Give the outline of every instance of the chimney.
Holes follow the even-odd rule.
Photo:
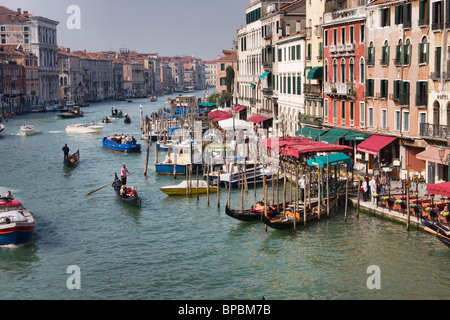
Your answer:
[[[290,33],[290,24],[286,24],[286,35],[289,35]]]
[[[298,20],[296,22],[296,32],[299,32],[301,29],[301,22],[302,21]]]
[[[21,12],[21,8],[17,8],[17,12],[20,16]]]

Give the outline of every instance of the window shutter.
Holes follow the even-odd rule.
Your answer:
[[[417,81],[416,84],[416,106],[418,106],[422,105],[421,102],[421,82]]]
[[[423,59],[423,43],[419,43],[418,46],[418,62],[419,64],[424,62]]]
[[[442,48],[438,47],[436,49],[436,62],[435,60],[436,66],[435,71],[440,73],[441,69],[441,49]]]
[[[381,9],[381,27],[384,27],[386,24],[386,18],[385,14],[386,10],[385,12],[386,9]]]
[[[386,64],[389,65],[390,53],[390,46],[387,46],[386,53],[387,57],[386,58]]]
[[[426,63],[430,62],[429,61],[429,43],[427,43],[426,46]]]
[[[297,95],[301,95],[301,77],[297,77]]]
[[[400,8],[401,8],[400,6],[396,6],[395,9],[395,23],[396,25],[400,23]]]
[[[411,64],[412,56],[412,44],[411,44],[409,45],[408,46],[409,55],[408,53],[407,57],[407,65],[410,65]]]

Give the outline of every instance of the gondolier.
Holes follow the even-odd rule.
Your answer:
[[[68,158],[69,154],[69,150],[70,150],[68,146],[67,145],[66,143],[65,145],[62,149],[62,150],[64,153],[64,160],[66,160]]]
[[[126,185],[126,184],[127,178],[126,180],[127,173],[130,174],[131,174],[125,166],[124,163],[121,169],[121,175],[122,185]]]

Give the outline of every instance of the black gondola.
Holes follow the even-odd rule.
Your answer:
[[[225,210],[225,213],[229,216],[238,220],[247,222],[261,220],[261,216],[263,212],[263,202],[258,202],[256,206],[250,209],[242,210],[237,210],[231,209],[227,203]],[[268,216],[274,216],[279,213],[276,205],[270,205],[267,212]],[[281,204],[278,208],[282,208]]]
[[[124,123],[128,124],[131,123],[131,119],[127,114],[124,119]]]
[[[425,230],[435,235],[442,242],[449,247],[450,247],[450,228],[439,223],[434,223],[431,221],[427,219],[422,217],[421,221],[423,226],[424,226]]]
[[[267,217],[264,215],[261,216],[263,222],[268,226],[274,229],[281,230],[294,229],[294,214],[290,215],[290,211],[286,210],[287,213],[286,216],[283,214],[278,215],[274,217]],[[319,214],[318,215],[316,211],[318,206],[313,206],[311,210],[307,208],[306,215],[306,220],[307,224],[315,220],[319,220],[319,216],[321,217],[327,213],[327,206],[323,205]],[[295,223],[296,223],[296,227],[300,227],[304,225],[303,212],[303,208],[300,207],[298,212],[296,212]],[[337,198],[335,197],[330,199],[330,209],[334,207],[337,202]]]
[[[68,167],[74,167],[78,165],[80,157],[79,152],[79,150],[76,151],[76,152],[71,155],[68,156],[67,159],[64,159],[64,164]]]
[[[116,172],[115,174],[115,179],[112,185],[115,191],[117,198],[122,202],[126,204],[138,206],[141,204],[141,200],[138,195],[137,190],[134,195],[121,196],[120,192],[121,190],[123,185],[121,180],[118,177]]]

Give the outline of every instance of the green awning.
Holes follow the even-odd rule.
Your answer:
[[[325,133],[320,137],[320,141],[322,142],[326,142],[330,144],[332,144],[337,140],[345,136],[350,133],[350,134],[353,132],[344,129],[340,129],[334,128],[329,131]]]
[[[318,129],[313,128],[305,127],[296,132],[296,136],[300,136],[305,137],[309,139],[316,140],[327,131]]]
[[[339,165],[346,164],[350,163],[350,158],[346,155],[343,153],[338,153],[334,154],[330,154],[328,157],[328,162],[330,166],[334,166]],[[327,156],[320,156],[312,159],[307,160],[307,164],[311,166],[327,167]]]
[[[320,67],[315,67],[311,68],[309,72],[308,73],[307,79],[313,79],[322,80],[323,78],[323,66],[318,66]]]
[[[268,72],[263,73],[260,77],[263,81],[267,75],[270,74],[270,71]]]
[[[359,141],[363,141],[372,136],[369,134],[358,132],[353,132],[353,131],[346,135],[345,136],[345,140],[350,140],[355,141],[353,140]]]

